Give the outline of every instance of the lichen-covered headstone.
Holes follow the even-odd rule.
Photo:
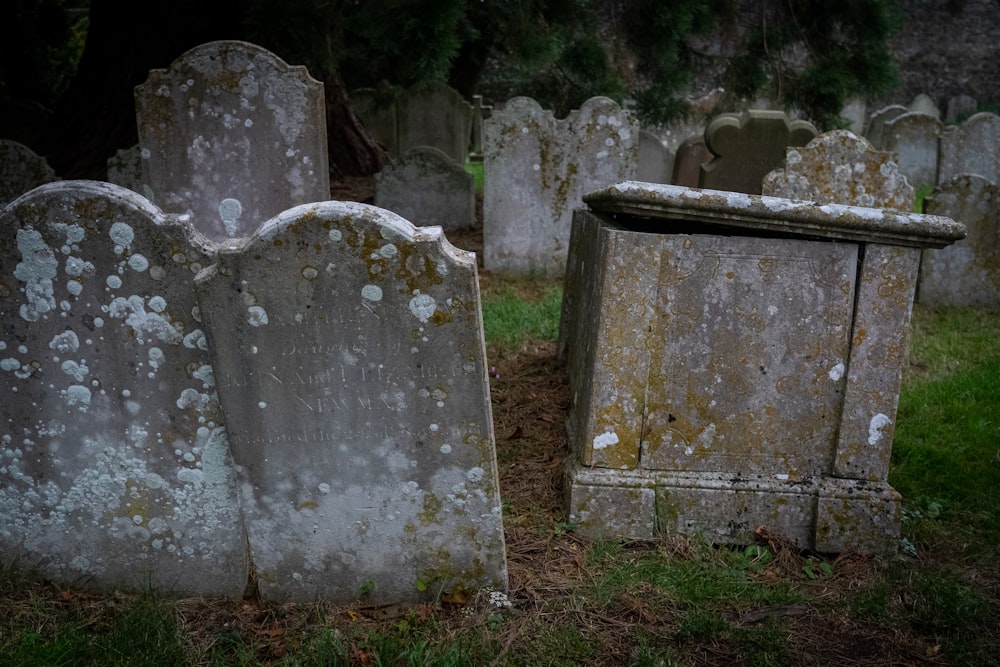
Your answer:
[[[847,130],[837,130],[819,135],[804,147],[787,149],[784,168],[773,171],[765,177],[762,186],[763,194],[785,198],[824,203],[835,203],[883,209],[911,211],[915,203],[915,192],[900,172],[894,153],[876,151],[868,141]]]
[[[880,149],[897,153],[899,160],[899,169],[914,187],[933,186],[937,183],[937,173],[939,154],[939,137],[942,131],[942,122],[933,115],[908,111],[883,124],[883,132]]]
[[[486,120],[484,130],[484,264],[487,269],[517,273],[561,275],[565,268],[573,208],[581,205],[583,193],[634,176],[637,160],[638,124],[611,99],[601,97],[591,98],[564,120],[558,120],[531,98],[519,97],[512,100]]]
[[[810,123],[800,120],[790,121],[783,111],[749,110],[739,114],[724,114],[714,119],[707,127],[705,133],[705,145],[714,156],[710,162],[702,165],[699,180],[700,187],[752,194],[760,194],[762,180],[767,173],[781,166],[784,160],[786,147],[804,146],[817,135],[816,128]]]
[[[151,199],[166,212],[191,215],[194,227],[211,240],[247,237],[269,218],[297,204],[329,200],[330,193],[323,86],[301,66],[291,66],[261,47],[238,41],[222,41],[203,44],[181,55],[167,70],[150,70],[148,80],[135,89],[136,109],[144,181],[151,191]]]
[[[461,229],[471,227],[475,224],[475,189],[473,175],[466,170],[463,164],[457,163],[440,150],[429,146],[409,150],[375,176],[375,205],[390,210],[418,226],[440,226],[446,230]]]
[[[391,212],[357,203],[328,202],[294,208],[271,220],[253,237],[221,248],[218,263],[197,277],[201,308],[213,350],[219,394],[243,484],[243,506],[261,594],[271,599],[397,602],[432,599],[444,592],[506,586],[506,565],[475,255],[450,246],[438,228],[417,228]]]
[[[921,261],[919,286],[917,296],[918,302],[929,306],[994,306],[1000,304],[1000,186],[976,175],[966,174],[954,178],[936,189],[925,201],[926,213],[950,217],[966,225],[968,237],[946,248],[924,250]]]
[[[245,538],[239,512],[235,474],[215,393],[214,380],[193,287],[193,276],[207,261],[188,241],[185,227],[130,191],[105,183],[71,181],[42,186],[15,201],[0,213],[0,263],[7,274],[0,279],[0,316],[4,323],[0,353],[0,560],[37,568],[51,579],[103,589],[144,588],[193,595],[241,595],[247,580]]]
[[[36,154],[28,147],[18,142],[0,139],[0,207],[37,186],[57,180],[55,173],[44,158]]]
[[[977,113],[957,127],[949,128],[940,134],[940,152],[938,170],[938,182],[944,185],[960,174],[975,174],[993,183],[1000,184],[1000,116],[990,113]]]

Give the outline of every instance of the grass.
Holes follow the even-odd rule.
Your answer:
[[[569,396],[553,353],[559,314],[559,285],[552,280],[488,285],[483,289],[483,310],[492,366],[491,384],[510,573],[509,608],[480,591],[467,600],[377,609],[365,605],[285,604],[251,600],[174,599],[147,593],[91,594],[9,570],[0,573],[0,665],[520,665],[754,665],[990,665],[1000,653],[1000,534],[998,526],[1000,463],[1000,310],[916,309],[909,365],[905,372],[889,481],[904,495],[904,535],[911,549],[889,559],[847,554],[832,557],[801,551],[779,535],[765,534],[757,545],[717,547],[692,537],[666,536],[650,541],[591,541],[578,536],[561,513],[559,473],[566,450],[562,424]]]

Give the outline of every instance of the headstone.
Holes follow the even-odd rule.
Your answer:
[[[925,208],[928,213],[950,217],[964,223],[969,233],[966,238],[946,248],[924,250],[922,258],[917,302],[930,306],[1000,306],[1000,186],[977,175],[966,174],[957,176],[938,188],[925,199]]]
[[[790,121],[782,111],[749,110],[739,114],[724,114],[714,119],[706,128],[705,141],[707,147],[715,157],[707,164],[702,165],[699,180],[699,187],[760,195],[762,179],[769,172],[781,166],[785,157],[785,149],[790,146],[803,146],[817,135],[815,127],[804,120]]]
[[[559,348],[565,357],[572,401],[567,422],[571,454],[566,479],[569,520],[592,537],[649,539],[660,533],[699,535],[718,543],[750,543],[761,524],[786,535],[801,547],[830,553],[846,550],[895,553],[900,527],[900,497],[886,481],[921,246],[941,247],[962,237],[962,227],[949,218],[628,181],[588,195],[574,219]]]
[[[657,136],[648,130],[643,129],[639,131],[638,160],[635,177],[641,181],[659,183],[666,183],[670,182],[673,166],[673,157],[670,152]]]
[[[870,119],[865,136],[876,149],[884,149],[883,141],[885,124],[901,115],[910,112],[907,107],[900,105],[891,105],[875,112]]]
[[[143,181],[141,152],[138,145],[125,149],[119,149],[107,162],[107,178],[108,182],[127,188],[148,198],[153,194]]]
[[[344,602],[360,599],[375,604],[434,599],[442,593],[506,587],[506,565],[475,256],[448,244],[439,228],[416,228],[393,213],[354,202],[326,202],[294,208],[269,221],[255,237],[221,246],[218,264],[204,271],[196,280],[215,364],[218,390],[235,456],[242,472],[243,506],[261,593],[269,599],[304,601],[320,598]]]
[[[349,97],[351,106],[367,130],[386,150],[392,156],[398,156],[400,152],[397,125],[396,98],[398,91],[390,89],[361,88],[350,92]]]
[[[804,147],[787,149],[785,167],[767,174],[762,185],[763,194],[791,199],[908,211],[914,210],[915,192],[901,173],[893,153],[876,151],[868,141],[847,130],[837,130],[819,135]]]
[[[864,99],[855,97],[849,100],[842,109],[840,115],[849,122],[849,127],[847,129],[859,136],[862,135],[865,129],[865,119],[867,111],[867,104]]]
[[[475,225],[475,188],[473,175],[438,149],[426,146],[410,150],[375,176],[375,205],[392,211],[418,226],[440,226],[446,230],[469,228]]]
[[[5,323],[0,345],[0,554],[5,566],[16,560],[57,581],[102,589],[151,589],[186,595],[242,595],[248,578],[244,533],[239,508],[235,476],[191,279],[207,260],[188,240],[185,227],[130,191],[106,183],[69,181],[39,187],[0,212],[0,263],[9,273],[0,282],[0,315]]]
[[[948,101],[945,120],[950,123],[957,122],[965,116],[974,113],[978,107],[978,101],[974,98],[968,95],[961,94],[951,98]]]
[[[974,174],[994,183],[1000,184],[1000,116],[990,113],[977,113],[959,126],[949,128],[940,134],[940,152],[938,170],[938,182],[943,184],[962,174]]]
[[[884,124],[880,149],[897,153],[899,158],[899,169],[914,187],[932,186],[937,183],[937,173],[939,150],[939,139],[942,129],[942,123],[934,116],[922,113],[910,112],[900,115]]]
[[[633,176],[637,160],[638,127],[635,121],[613,101],[604,97],[591,98],[564,120],[558,120],[531,98],[519,97],[511,100],[486,121],[484,129],[484,265],[489,270],[525,274],[560,275],[564,272],[573,209],[581,203],[583,193]]]
[[[915,96],[908,107],[911,112],[930,115],[940,120],[941,116],[940,110],[932,98],[924,92]]]
[[[397,99],[397,127],[400,153],[422,146],[431,146],[439,149],[457,163],[464,166],[469,152],[472,128],[473,108],[459,93],[442,82],[430,81],[416,84],[407,89],[405,94]]]
[[[136,89],[136,110],[145,184],[151,188],[152,200],[166,212],[190,214],[195,227],[212,241],[248,236],[275,214],[298,204],[328,200],[330,195],[323,85],[310,77],[304,67],[288,65],[269,51],[245,42],[223,41],[201,45],[180,56],[167,70],[151,70],[148,79]]]
[[[703,135],[689,138],[680,144],[676,152],[673,167],[673,173],[671,183],[687,187],[698,187],[702,165],[711,161],[714,155],[707,149]]]
[[[473,111],[469,159],[470,161],[481,162],[483,158],[483,132],[482,134],[483,121],[491,115],[493,107],[490,105],[484,105],[482,95],[472,95],[472,101]]]
[[[37,186],[57,180],[55,173],[44,158],[39,156],[26,146],[16,141],[0,140],[0,207],[13,200]]]

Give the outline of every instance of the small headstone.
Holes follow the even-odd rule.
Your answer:
[[[940,138],[940,153],[938,171],[938,182],[944,185],[960,174],[974,174],[994,183],[1000,184],[1000,116],[990,113],[977,113],[957,127],[950,128],[942,132]]]
[[[397,122],[400,153],[422,146],[431,146],[439,149],[457,163],[464,166],[468,155],[472,130],[473,108],[459,93],[442,82],[428,81],[411,86],[397,101]]]
[[[519,97],[511,100],[486,121],[484,129],[484,265],[491,270],[559,276],[565,269],[573,208],[581,205],[583,193],[633,176],[637,163],[638,126],[631,116],[609,98],[591,98],[564,120],[558,120],[531,98]]]
[[[294,208],[269,221],[256,237],[226,247],[217,264],[196,277],[201,306],[214,356],[219,395],[243,481],[243,508],[261,593],[271,599],[306,601],[320,598],[343,602],[359,599],[374,604],[434,599],[442,593],[506,587],[506,563],[475,255],[449,245],[438,228],[417,228],[389,211],[351,202],[326,202]]]
[[[138,144],[129,148],[118,150],[115,155],[108,159],[107,168],[107,178],[108,182],[127,188],[148,198],[153,192],[143,182],[141,153]]]
[[[942,118],[940,110],[932,98],[923,92],[914,97],[908,108],[911,112],[925,114],[933,116],[938,119]]]
[[[0,309],[5,323],[0,345],[0,553],[5,566],[16,559],[56,581],[103,589],[150,589],[188,595],[242,595],[249,575],[235,477],[191,280],[207,259],[187,241],[186,229],[132,192],[107,183],[69,181],[39,187],[0,213],[0,263],[9,273],[0,282]]]
[[[246,42],[223,41],[201,45],[180,56],[167,70],[150,70],[148,80],[136,88],[136,110],[145,184],[151,188],[153,201],[167,212],[191,215],[195,228],[214,241],[248,236],[275,214],[299,204],[327,200],[330,195],[323,85],[310,77],[303,66],[290,66],[267,50]]]
[[[474,177],[461,165],[436,148],[425,146],[410,150],[375,176],[375,205],[390,210],[418,226],[440,226],[446,230],[462,229],[475,226],[475,194]]]
[[[974,113],[978,107],[978,101],[974,98],[970,96],[962,94],[951,98],[948,101],[945,120],[950,123],[956,122],[961,118],[966,115]]]
[[[702,135],[689,138],[680,144],[676,152],[673,167],[672,184],[688,187],[698,187],[698,182],[703,164],[710,162],[714,156],[708,149]]]
[[[0,140],[0,207],[15,199],[21,195],[40,185],[58,180],[55,173],[44,158],[39,156],[26,146],[18,142],[9,140]]]
[[[877,149],[884,149],[883,143],[884,129],[885,124],[901,115],[910,112],[907,107],[900,105],[891,105],[875,112],[870,119],[865,135],[872,145]]]
[[[804,146],[818,134],[812,123],[800,120],[792,121],[782,111],[749,110],[739,114],[724,114],[714,119],[705,130],[705,144],[715,157],[707,164],[702,165],[699,180],[700,187],[751,194],[760,194],[762,180],[767,173],[781,166],[785,157],[785,149],[790,146]]]
[[[867,111],[867,102],[862,98],[855,98],[849,100],[842,109],[840,115],[850,123],[848,129],[860,137],[865,129],[865,119]]]
[[[896,152],[899,158],[899,169],[914,187],[932,186],[937,183],[937,174],[939,150],[939,137],[942,131],[942,122],[936,117],[929,114],[911,112],[900,115],[890,121],[884,123],[881,150]]]
[[[950,217],[965,224],[968,236],[948,248],[923,250],[917,301],[928,306],[1000,306],[1000,186],[977,175],[966,174],[957,176],[938,188],[924,200],[927,213]]]
[[[900,172],[894,154],[875,150],[868,141],[847,130],[837,130],[819,135],[804,147],[787,149],[785,167],[768,174],[762,183],[763,194],[791,199],[906,211],[914,210],[915,191]]]
[[[644,129],[639,131],[638,156],[638,162],[635,176],[637,180],[658,183],[669,183],[673,167],[673,156],[660,139],[650,131]]]

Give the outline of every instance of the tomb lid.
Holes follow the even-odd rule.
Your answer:
[[[671,233],[669,222],[684,221],[713,226],[747,229],[751,235],[785,235],[815,237],[918,247],[944,247],[967,236],[965,226],[946,217],[838,204],[824,204],[733,192],[630,181],[626,181],[585,195],[582,200],[595,212],[616,213],[643,218],[663,220],[662,233]],[[654,227],[644,226],[644,231],[660,231]]]

